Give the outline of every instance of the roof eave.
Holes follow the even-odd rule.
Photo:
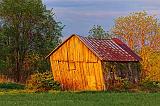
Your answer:
[[[104,60],[104,59],[101,61],[110,62],[141,62],[138,60],[126,60],[128,61],[125,60],[121,60],[119,61],[115,60],[117,61],[109,60]]]

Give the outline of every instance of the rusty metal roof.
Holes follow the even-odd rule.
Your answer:
[[[79,36],[80,40],[89,48],[93,50],[92,51],[102,60],[107,61],[140,61],[141,59],[138,55],[133,52],[128,46],[118,39],[117,38],[109,39],[102,39],[90,38]]]
[[[61,44],[52,51],[46,58],[47,58],[52,54],[67,41],[73,36],[77,36],[91,51],[103,61],[125,61],[123,62],[128,61],[140,61],[141,59],[138,55],[133,52],[128,46],[118,39],[117,38],[109,39],[103,39],[89,38],[81,36],[79,36],[75,34],[72,35],[68,38]]]

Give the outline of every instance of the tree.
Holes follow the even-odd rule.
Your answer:
[[[139,54],[142,58],[141,65],[142,63],[142,78],[144,79],[151,75],[148,75],[153,72],[153,70],[158,72],[160,73],[158,68],[154,68],[157,67],[159,67],[158,64],[155,64],[154,63],[154,61],[159,62],[155,59],[157,58],[152,58],[158,55],[160,51],[160,25],[157,18],[154,17],[156,16],[148,15],[147,12],[144,11],[142,12],[131,13],[130,15],[122,17],[120,17],[115,20],[115,24],[112,30],[113,33],[119,36],[124,40],[125,40],[129,47]],[[157,60],[159,58],[158,56]],[[153,67],[153,63],[154,65]],[[154,79],[153,77],[152,79]]]
[[[105,31],[102,26],[98,25],[96,25],[98,26],[94,25],[89,32],[89,36],[87,37],[92,38],[105,39],[103,38],[108,39],[109,39],[114,35],[110,34],[108,33],[110,32],[105,32]]]
[[[120,17],[115,20],[115,24],[112,30],[112,32],[116,35],[120,36],[121,37],[126,41],[130,48],[136,51],[141,50],[142,47],[147,46],[152,47],[156,49],[158,47],[160,35],[160,29],[159,25],[158,20],[155,16],[148,15],[144,10],[143,12],[139,12],[131,13],[130,15],[122,17]]]
[[[18,82],[22,81],[22,79],[26,79],[33,71],[47,70],[48,63],[45,61],[45,57],[61,40],[61,32],[63,28],[63,27],[60,22],[56,22],[54,18],[54,14],[52,9],[50,10],[46,9],[46,8],[45,4],[44,6],[41,0],[1,0],[0,5],[0,11],[1,29],[0,27],[1,32],[0,41],[1,39],[0,47],[2,47],[3,52],[1,53],[4,57],[0,60],[5,64],[6,69],[2,69],[8,72],[13,74],[14,79]]]
[[[152,48],[146,47],[141,50],[140,55],[142,56],[143,60],[144,61],[141,61],[142,66],[143,70],[141,71],[143,71],[142,76],[143,79],[149,80],[160,81],[160,60],[159,62],[160,58],[160,52],[158,51],[154,51],[150,49]]]

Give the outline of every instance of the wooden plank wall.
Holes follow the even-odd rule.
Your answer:
[[[51,65],[54,77],[54,79],[60,82],[63,88],[63,90],[78,90],[76,91],[83,90],[104,90],[104,83],[102,71],[101,62],[87,47],[80,41],[78,37],[74,36],[73,36],[66,42],[55,52],[50,56]]]

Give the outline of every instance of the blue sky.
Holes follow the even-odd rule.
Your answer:
[[[64,24],[62,25],[66,25],[63,31],[63,36],[66,37],[74,33],[84,36],[88,35],[89,30],[90,30],[93,25],[102,25],[106,31],[110,30],[114,24],[114,19],[115,19],[120,16],[124,16],[127,15],[132,12],[136,12],[145,10],[146,11],[150,14],[154,15],[158,15],[155,17],[159,18],[160,16],[160,0],[43,0],[44,3],[50,10],[52,7],[56,15],[56,17],[55,17],[57,21],[60,21]]]

